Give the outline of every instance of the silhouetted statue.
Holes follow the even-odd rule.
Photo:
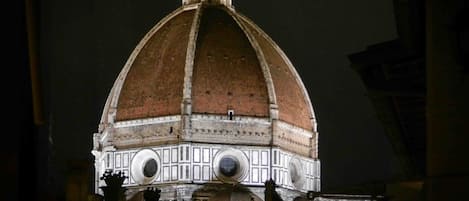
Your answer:
[[[160,195],[161,190],[160,190],[157,188],[152,187],[148,187],[144,192],[143,197],[144,197],[144,201],[159,201]]]
[[[264,193],[265,197],[265,201],[283,201],[279,194],[277,193],[275,189],[276,187],[275,181],[271,179],[265,182],[265,191]]]
[[[104,194],[104,200],[107,201],[125,201],[125,194],[126,188],[122,187],[122,185],[124,181],[127,177],[121,172],[113,173],[113,171],[111,170],[106,170],[102,177],[100,177],[100,179],[105,181],[106,185],[107,186],[99,187],[103,190]]]

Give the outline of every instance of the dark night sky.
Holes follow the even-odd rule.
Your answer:
[[[324,189],[346,185],[390,179],[400,173],[396,159],[385,136],[383,127],[379,123],[359,77],[351,68],[346,55],[364,50],[366,46],[394,39],[396,34],[391,0],[295,0],[281,1],[253,0],[249,1],[233,0],[236,9],[253,20],[268,34],[273,38],[289,57],[296,68],[309,92],[319,125],[319,152],[322,163],[322,184]],[[54,145],[55,161],[59,183],[67,160],[91,159],[92,134],[96,131],[105,101],[115,79],[133,49],[148,30],[161,19],[182,4],[177,0],[143,0],[55,1],[47,0],[40,3],[40,54],[46,104]]]

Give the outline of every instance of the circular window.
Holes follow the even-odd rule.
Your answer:
[[[217,178],[221,181],[228,183],[236,183],[242,181],[247,175],[248,171],[249,163],[248,159],[244,153],[240,150],[232,148],[227,148],[219,151],[217,153],[214,157],[213,164],[213,170]]]
[[[143,149],[136,153],[132,159],[130,169],[131,175],[135,182],[139,184],[149,184],[153,182],[158,176],[160,171],[160,159],[157,153],[150,149]]]
[[[156,160],[154,159],[149,159],[145,164],[143,169],[143,173],[145,177],[152,177],[156,174],[158,166]]]
[[[238,169],[239,164],[238,160],[235,158],[227,156],[225,156],[220,160],[219,167],[220,172],[224,175],[230,177],[234,176],[239,168]]]
[[[288,167],[290,179],[292,183],[297,189],[301,189],[303,187],[305,180],[304,176],[304,172],[301,160],[295,157],[294,157],[290,160],[289,165],[289,169]]]
[[[290,169],[290,175],[292,183],[296,183],[295,182],[300,180],[301,178],[300,173],[299,175],[298,168],[296,166],[292,166]]]

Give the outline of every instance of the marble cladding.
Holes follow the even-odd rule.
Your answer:
[[[250,186],[263,186],[265,181],[271,177],[274,179],[279,186],[288,189],[297,190],[305,192],[309,190],[319,191],[320,187],[320,164],[319,160],[303,157],[290,152],[285,151],[279,148],[272,148],[264,146],[239,146],[196,143],[181,143],[183,144],[146,147],[156,152],[160,159],[159,169],[161,168],[156,178],[152,184],[179,183],[220,183],[213,171],[213,158],[218,151],[224,148],[229,147],[241,150],[246,156],[249,162],[248,173],[244,180],[239,183]],[[101,175],[106,169],[110,169],[123,172],[129,178],[124,181],[124,185],[130,187],[137,186],[136,182],[133,180],[130,169],[133,156],[141,149],[128,149],[126,150],[114,150],[106,151],[102,153],[101,161],[96,161],[100,166],[97,170],[97,175]],[[292,184],[289,172],[289,161],[294,157],[301,160],[302,172],[305,182],[302,189],[296,189]],[[97,181],[98,186],[106,185],[101,181]]]

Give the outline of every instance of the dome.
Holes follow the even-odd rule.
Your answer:
[[[218,143],[273,144],[302,155],[315,157],[317,142],[316,121],[310,99],[300,77],[287,57],[274,41],[249,19],[237,12],[230,6],[201,3],[192,3],[188,3],[167,16],[151,29],[136,47],[117,78],[106,102],[99,128],[99,133],[113,133],[114,140],[109,142],[118,147],[128,147],[184,141],[198,141]],[[142,131],[139,139],[131,137],[136,128]],[[216,132],[224,138],[209,137]],[[244,142],[241,135],[253,136]]]

